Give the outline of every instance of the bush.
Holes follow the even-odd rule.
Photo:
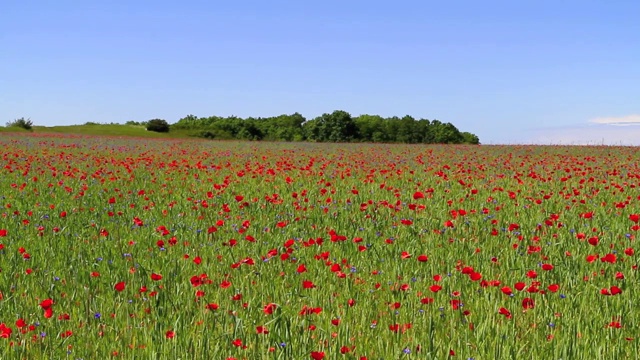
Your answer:
[[[170,127],[167,121],[160,119],[152,119],[147,122],[146,128],[148,131],[161,132],[169,132]]]
[[[6,127],[19,127],[27,130],[31,130],[33,125],[33,123],[30,119],[26,119],[22,117],[6,124]]]

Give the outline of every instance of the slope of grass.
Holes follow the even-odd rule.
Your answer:
[[[144,126],[125,125],[117,124],[97,124],[95,125],[81,125],[59,126],[48,127],[40,126],[34,126],[34,132],[41,133],[63,133],[68,134],[91,135],[125,136],[152,138],[185,138],[190,136],[186,131],[172,131],[168,133],[159,133],[146,130]]]
[[[20,127],[0,127],[0,132],[28,132],[30,131]]]

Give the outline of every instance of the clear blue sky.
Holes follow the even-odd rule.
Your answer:
[[[378,1],[372,0],[272,1],[76,1],[5,1],[0,7],[0,125],[19,117],[29,117],[38,125],[80,124],[87,122],[121,122],[163,118],[172,123],[188,114],[203,115],[269,116],[300,111],[308,119],[339,108],[353,114],[405,115],[451,122],[461,130],[477,134],[483,143],[576,143],[591,137],[593,142],[640,142],[640,125],[620,126],[640,122],[640,1],[541,0],[477,1]]]

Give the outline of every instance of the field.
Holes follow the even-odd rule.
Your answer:
[[[640,227],[639,152],[631,147],[444,146],[220,142],[174,139],[119,138],[26,133],[0,133],[2,164],[0,174],[0,359],[85,359],[96,358],[151,359],[503,359],[630,359],[639,357],[639,299],[636,237]]]
[[[169,133],[162,133],[151,131],[147,131],[144,126],[136,125],[112,124],[87,124],[83,125],[44,126],[34,126],[29,130],[19,127],[0,127],[0,133],[21,133],[25,134],[30,133],[39,136],[44,136],[53,134],[85,136],[105,136],[129,138],[130,137],[158,139],[170,139],[183,138],[181,139],[193,138],[193,135],[187,130],[174,129]]]

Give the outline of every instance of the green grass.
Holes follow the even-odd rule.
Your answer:
[[[189,138],[189,131],[179,130],[175,130],[168,133],[161,133],[149,131],[143,126],[112,124],[97,124],[95,125],[80,125],[58,126],[47,127],[41,126],[34,126],[32,130],[36,133],[49,133],[83,135],[114,136],[152,138]]]
[[[20,133],[33,131],[34,130],[29,130],[19,127],[0,127],[0,132],[11,133]]]
[[[447,359],[452,350],[461,359],[549,359],[638,358],[640,329],[637,232],[631,215],[638,212],[639,153],[633,148],[585,147],[450,146],[228,142],[183,140],[172,141],[94,136],[48,136],[35,133],[0,134],[3,164],[0,175],[0,323],[13,331],[0,340],[0,358],[251,359],[311,359],[312,352],[325,352],[325,359]],[[42,300],[53,299],[53,315],[46,318]],[[623,293],[607,297],[601,291],[619,286]],[[527,297],[536,302],[533,308],[522,307]],[[321,308],[319,313],[303,313],[304,308]],[[276,304],[273,313],[264,313],[267,304]],[[513,289],[512,297],[504,293],[505,285]],[[595,262],[587,262],[587,256],[598,254]],[[257,326],[264,326],[269,333],[258,333]],[[601,261],[609,253],[616,261]],[[503,306],[512,316],[499,313]]]

